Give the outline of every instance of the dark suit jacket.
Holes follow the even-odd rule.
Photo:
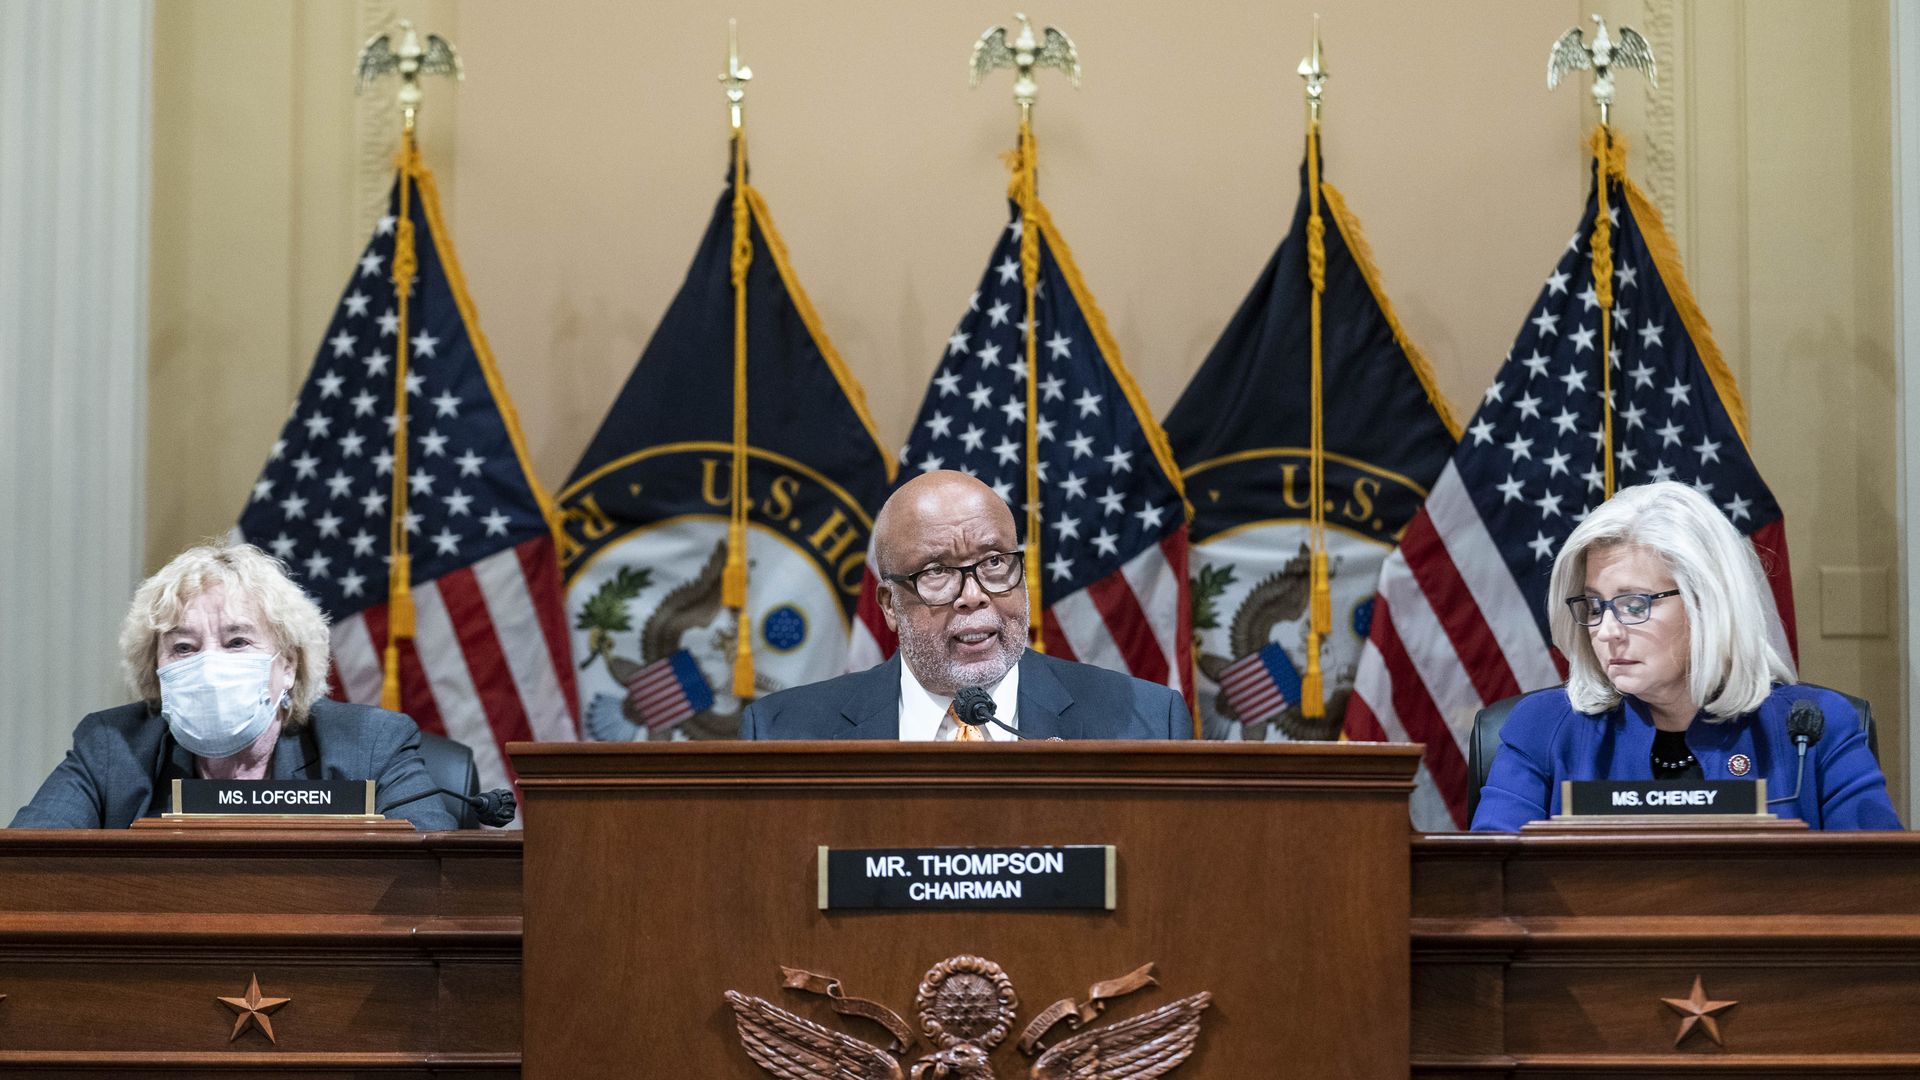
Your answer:
[[[125,828],[136,819],[168,811],[172,779],[196,777],[194,756],[173,739],[163,718],[142,702],[90,714],[78,724],[70,752],[11,823],[12,828]],[[274,779],[375,780],[378,811],[428,792],[433,786],[419,754],[420,731],[409,717],[371,707],[323,699],[314,703],[307,725],[297,732],[283,733],[275,748],[269,776]],[[392,816],[405,818],[423,830],[452,830],[458,826],[438,798],[427,797],[399,806]]]
[[[1183,699],[1169,688],[1112,671],[1047,656],[1028,649],[1019,660],[1018,728],[1023,735],[1045,739],[1182,739],[1192,737],[1192,719]],[[897,655],[872,669],[774,693],[749,705],[741,718],[742,739],[899,739],[900,659]]]

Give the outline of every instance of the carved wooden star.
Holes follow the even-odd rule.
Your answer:
[[[1725,1046],[1713,1014],[1735,1006],[1739,1002],[1731,1000],[1724,1001],[1710,1000],[1705,996],[1701,979],[1697,974],[1690,996],[1684,999],[1661,999],[1683,1017],[1674,1045],[1676,1049],[1695,1026],[1699,1025],[1716,1045]]]
[[[250,1023],[258,1026],[272,1043],[277,1044],[268,1015],[290,1002],[291,998],[271,998],[261,996],[257,975],[253,975],[245,997],[219,997],[218,1000],[236,1011],[237,1015],[229,1042],[235,1041]]]

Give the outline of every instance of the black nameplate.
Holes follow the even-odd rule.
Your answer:
[[[1598,780],[1590,781],[1564,781],[1562,812],[1568,816],[1761,815],[1765,813],[1764,780],[1700,781],[1636,781]]]
[[[173,813],[200,815],[331,815],[368,816],[374,812],[373,781],[348,780],[238,780],[182,779],[174,781]]]
[[[819,849],[819,907],[823,910],[913,909],[1112,910],[1115,906],[1115,848],[1109,844],[1036,847],[955,847],[863,849]]]

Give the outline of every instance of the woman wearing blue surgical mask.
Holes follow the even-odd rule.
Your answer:
[[[456,828],[439,798],[422,798],[434,787],[419,754],[419,730],[401,714],[324,699],[329,662],[329,637],[325,616],[274,559],[248,544],[190,548],[141,585],[123,623],[120,640],[124,673],[142,701],[92,714],[82,720],[66,758],[12,821],[12,827],[117,828],[166,810],[173,778],[376,780],[376,809],[391,808],[423,830]]]

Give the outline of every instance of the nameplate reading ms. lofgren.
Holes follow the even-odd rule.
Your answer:
[[[1111,844],[1030,847],[953,847],[862,849],[818,848],[819,906],[822,910],[914,909],[1113,910],[1116,904],[1115,849]]]
[[[250,780],[175,779],[171,813],[191,815],[319,815],[371,816],[375,810],[374,781],[368,780]]]
[[[1587,817],[1594,816],[1736,815],[1765,816],[1765,780],[1697,781],[1633,781],[1611,780],[1576,781],[1563,781],[1562,804],[1563,816]]]

